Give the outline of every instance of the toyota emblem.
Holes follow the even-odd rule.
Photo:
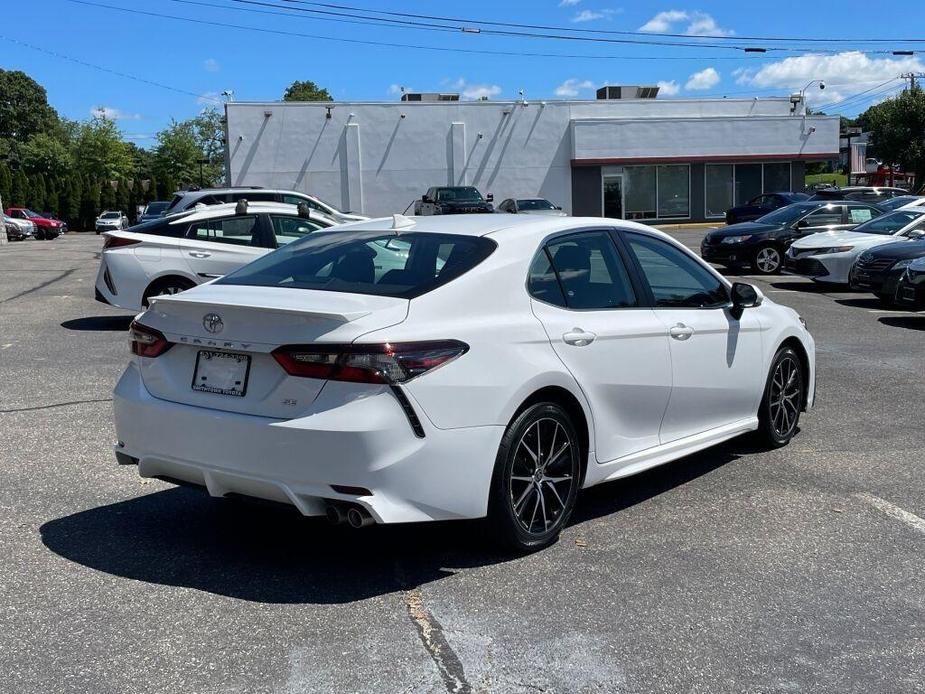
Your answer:
[[[221,317],[215,313],[209,313],[204,316],[202,322],[205,329],[209,332],[215,334],[221,332],[223,329],[223,322]]]

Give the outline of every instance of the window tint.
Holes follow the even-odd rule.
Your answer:
[[[187,237],[198,240],[248,246],[261,246],[258,230],[257,215],[220,219],[203,220],[190,225]]]
[[[566,302],[547,250],[543,248],[537,255],[529,270],[528,287],[529,294],[537,299],[557,306],[566,307]]]
[[[386,231],[320,231],[311,234],[251,263],[220,280],[221,284],[282,287],[378,295],[410,299],[432,290],[466,273],[485,259],[496,247],[494,241],[481,237],[428,233],[397,233]]]
[[[245,191],[239,191],[223,196],[230,202],[236,202],[241,199],[245,199],[251,202],[271,202],[276,201],[276,193],[264,192],[252,190],[247,190]]]
[[[832,205],[819,208],[804,218],[809,227],[813,227],[842,224],[842,205]]]
[[[654,296],[656,307],[708,307],[725,305],[729,298],[725,285],[709,271],[681,250],[666,242],[649,236],[627,232],[625,237],[641,268]]]
[[[299,239],[312,232],[325,227],[315,221],[299,217],[276,215],[270,217],[276,239],[278,245],[283,245]]]
[[[873,210],[869,208],[859,207],[850,207],[848,211],[850,223],[861,223],[866,222],[872,219],[874,215]]]
[[[636,306],[636,298],[627,272],[608,232],[581,233],[552,241],[547,247],[552,264],[564,294],[567,307],[574,309],[604,309]]]

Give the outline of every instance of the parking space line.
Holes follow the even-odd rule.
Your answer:
[[[925,533],[925,520],[916,515],[897,506],[881,498],[866,492],[856,494],[857,497],[865,501],[887,515],[922,533]]]

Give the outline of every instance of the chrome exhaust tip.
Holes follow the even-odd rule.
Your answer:
[[[353,506],[347,510],[347,521],[352,528],[357,529],[374,524],[376,522],[367,511],[356,506]]]

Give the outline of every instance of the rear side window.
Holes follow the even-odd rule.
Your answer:
[[[316,231],[326,226],[312,220],[299,217],[276,215],[270,217],[278,246],[286,244],[302,238],[311,232]]]
[[[218,219],[204,220],[192,223],[187,234],[188,238],[204,241],[247,246],[261,246],[258,230],[258,219],[255,215],[225,219]]]
[[[849,222],[854,224],[861,223],[871,220],[875,214],[871,208],[859,207],[849,207],[848,213],[849,215]]]
[[[547,245],[545,254],[560,288],[557,292],[542,258],[538,258],[531,269],[530,290],[536,298],[558,305],[564,299],[564,305],[571,309],[607,309],[631,307],[638,305],[628,274],[608,232],[585,232],[557,239]]]
[[[414,232],[402,233],[373,231],[339,232],[314,232],[218,280],[222,284],[294,288],[387,296],[410,299],[430,291],[466,273],[490,255],[496,247],[495,242],[482,237]]]

